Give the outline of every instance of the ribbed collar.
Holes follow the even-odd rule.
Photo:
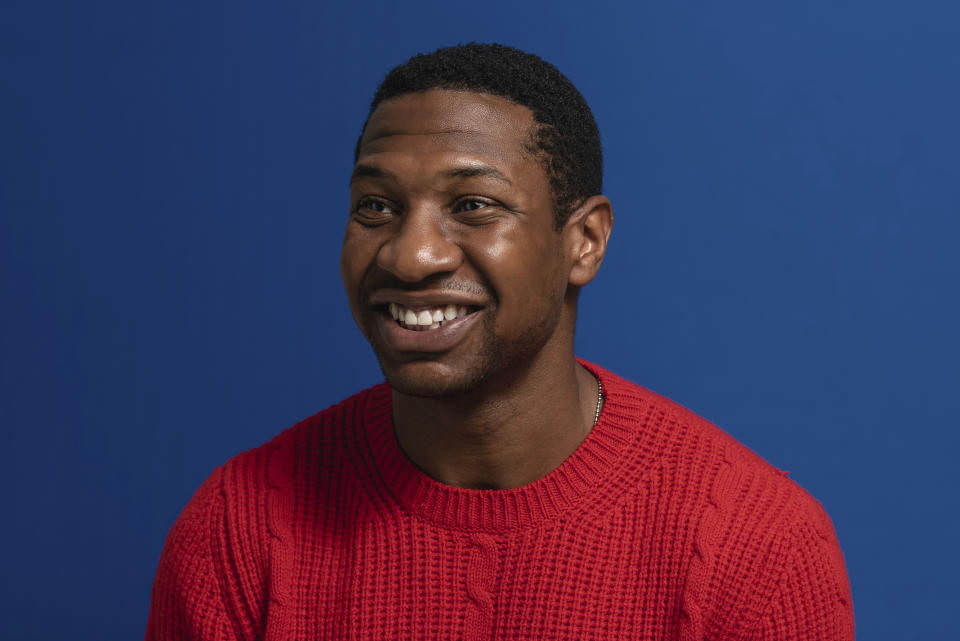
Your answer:
[[[640,471],[636,460],[629,466],[620,465],[628,452],[635,449],[640,405],[644,404],[646,391],[598,366],[578,359],[580,363],[601,380],[606,398],[599,420],[582,444],[558,467],[546,476],[523,487],[504,490],[486,490],[466,489],[445,485],[431,478],[409,461],[399,447],[393,430],[391,389],[385,383],[371,389],[366,401],[363,429],[372,459],[388,492],[409,512],[422,519],[444,527],[467,530],[500,532],[527,527],[557,517],[590,496],[613,500],[618,492],[602,491],[604,485],[625,486],[631,484],[621,474],[635,475]]]

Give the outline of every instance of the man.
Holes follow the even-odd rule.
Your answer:
[[[829,519],[814,499],[723,432],[672,402],[573,356],[578,291],[596,275],[613,225],[612,204],[601,194],[601,149],[595,122],[582,96],[554,67],[534,56],[499,45],[465,45],[418,56],[392,71],[378,90],[358,144],[340,269],[354,318],[376,353],[387,382],[347,399],[218,468],[192,499],[169,535],[154,587],[147,639],[853,639],[852,609],[843,562]]]

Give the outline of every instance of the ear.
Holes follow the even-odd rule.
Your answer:
[[[569,275],[569,285],[582,286],[590,282],[596,275],[604,257],[614,220],[611,203],[605,196],[597,195],[589,198],[571,214],[564,226],[563,233],[571,264]]]

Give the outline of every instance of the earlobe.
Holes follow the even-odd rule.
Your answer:
[[[570,234],[572,263],[569,278],[570,285],[577,286],[586,285],[595,277],[604,258],[613,223],[612,205],[606,197],[598,195],[589,198],[573,213],[567,223],[566,233]]]

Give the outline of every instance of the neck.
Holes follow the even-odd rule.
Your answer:
[[[572,351],[560,362],[536,363],[504,384],[466,396],[434,398],[414,397],[394,392],[393,406],[396,435],[400,446],[410,460],[435,480],[451,486],[479,489],[503,489],[520,487],[545,476],[563,462],[580,444],[593,426],[598,394],[596,379],[573,359]]]

